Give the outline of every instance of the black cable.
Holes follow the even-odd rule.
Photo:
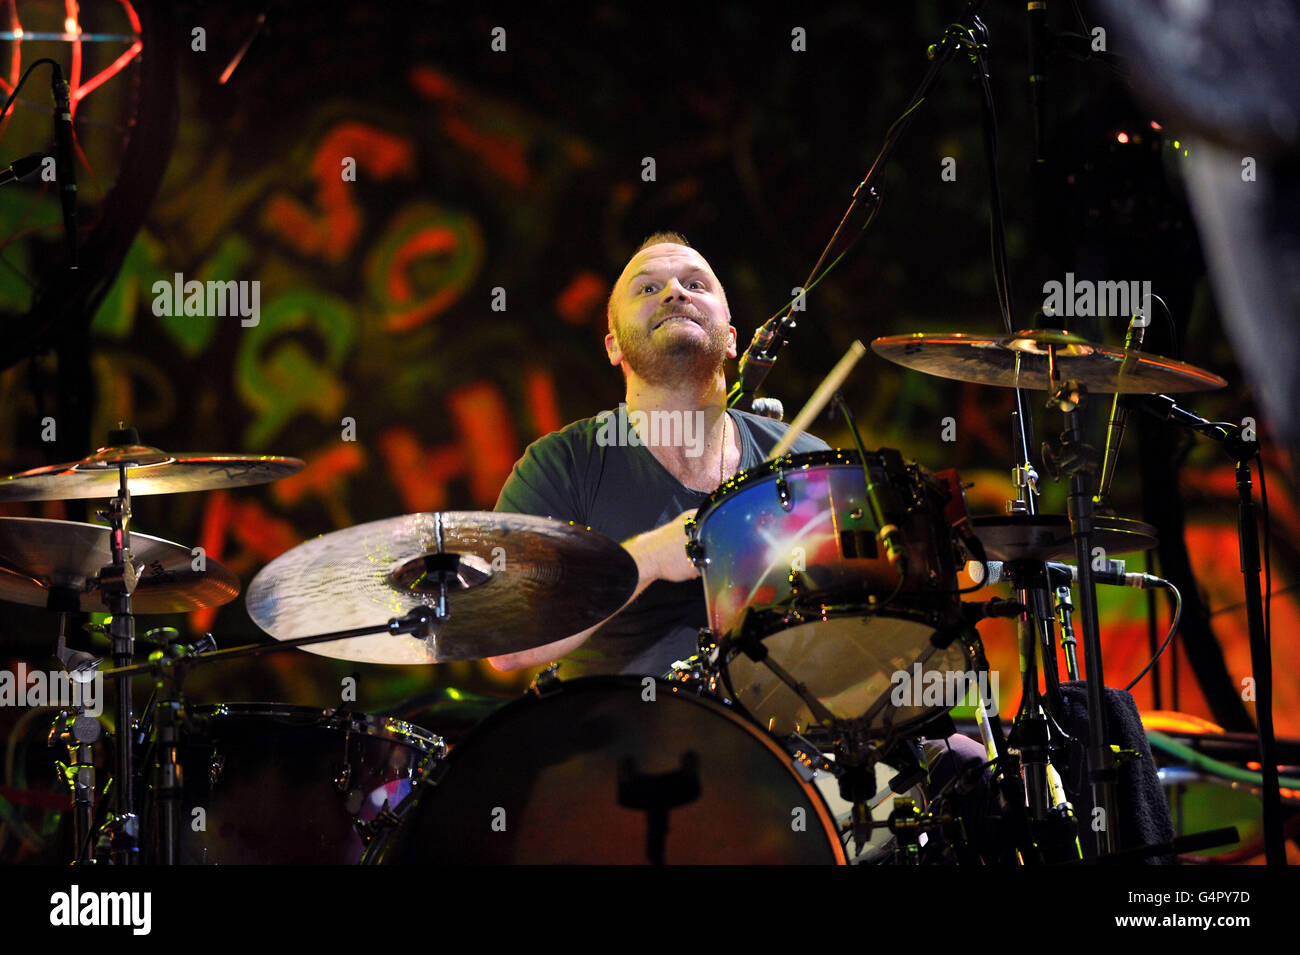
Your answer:
[[[1168,634],[1155,655],[1142,671],[1123,689],[1127,692],[1131,690],[1155,665],[1173,640],[1180,622],[1182,610],[1182,599],[1178,588],[1173,584],[1164,580],[1161,585],[1171,591],[1175,601],[1175,609]]]
[[[1159,295],[1152,293],[1151,298],[1159,302],[1164,310],[1169,326],[1171,338],[1171,346],[1170,355],[1175,358],[1182,358],[1181,354],[1177,328],[1172,313],[1167,304]]]
[[[24,73],[5,102],[3,109],[0,109],[0,121],[7,115],[19,92],[34,69],[41,64],[49,64],[55,69],[61,71],[62,67],[55,61],[47,57],[43,57],[33,62]]]

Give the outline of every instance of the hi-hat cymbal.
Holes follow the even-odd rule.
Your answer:
[[[52,590],[63,588],[76,599],[82,612],[106,612],[106,606],[96,580],[98,573],[111,562],[110,528],[93,524],[34,518],[0,517],[0,599],[29,605],[48,606]],[[201,571],[194,569],[191,549],[159,538],[132,532],[129,537],[131,556],[140,569],[132,600],[133,614],[181,613],[223,605],[239,595],[239,581],[232,572],[211,558],[204,558]]]
[[[1076,556],[1069,519],[1066,515],[1036,515],[1014,514],[973,517],[971,523],[989,558],[1005,561],[1026,560],[1048,561],[1071,560]],[[1092,546],[1103,548],[1107,554],[1115,555],[1150,550],[1158,545],[1155,528],[1149,524],[1108,514],[1094,514],[1093,519]]]
[[[452,581],[447,588],[448,618],[435,625],[436,634],[428,639],[386,633],[309,645],[301,649],[339,659],[390,664],[421,664],[473,659],[518,652],[558,640],[594,626],[616,612],[633,593],[639,575],[633,558],[617,543],[589,529],[530,515],[490,512],[433,512],[399,516],[337,531],[306,542],[275,559],[259,572],[247,590],[246,605],[252,621],[273,637],[282,640],[383,624],[417,607],[438,605],[437,573],[443,569]]]
[[[292,475],[305,467],[302,460],[288,457],[192,452],[170,455],[156,448],[139,445],[103,447],[83,460],[38,468],[12,475],[0,481],[0,502],[59,500],[115,497],[119,488],[119,466],[127,464],[128,489],[132,496],[189,492],[265,484]]]
[[[891,362],[938,377],[981,384],[1046,391],[1055,390],[1050,383],[1049,365],[1053,363],[1057,382],[1075,381],[1093,393],[1178,393],[1222,388],[1228,383],[1221,377],[1187,363],[1135,350],[1108,347],[1060,330],[1021,331],[1012,336],[981,336],[962,333],[915,333],[877,338],[871,343],[874,351]]]

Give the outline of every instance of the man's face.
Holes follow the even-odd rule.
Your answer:
[[[663,385],[711,377],[721,369],[725,359],[736,357],[736,330],[730,324],[730,316],[722,286],[705,260],[694,249],[667,243],[649,246],[635,255],[619,276],[613,296],[613,328],[604,341],[612,365],[624,363],[646,382]]]

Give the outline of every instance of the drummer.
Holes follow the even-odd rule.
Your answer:
[[[501,492],[495,509],[550,517],[588,527],[624,544],[639,568],[635,594],[619,613],[598,626],[554,643],[490,660],[499,671],[535,666],[562,659],[561,676],[629,673],[662,676],[677,662],[695,654],[699,628],[706,626],[705,598],[698,571],[686,555],[685,522],[727,478],[761,463],[788,427],[780,422],[726,406],[725,362],[737,356],[736,335],[723,286],[704,257],[678,233],[662,232],[647,237],[624,268],[609,298],[605,347],[610,363],[622,369],[626,388],[623,406],[576,422],[529,445]],[[792,446],[795,453],[826,449],[825,442],[804,434]]]
[[[686,555],[685,521],[730,477],[763,462],[789,426],[768,418],[726,406],[725,362],[737,356],[736,335],[723,286],[704,257],[680,234],[664,231],[647,237],[624,268],[609,297],[606,351],[611,364],[622,369],[626,384],[624,406],[573,423],[530,444],[502,489],[495,509],[573,521],[621,542],[637,563],[638,583],[633,596],[621,611],[597,626],[554,643],[489,659],[494,668],[505,671],[562,661],[561,677],[621,673],[665,677],[673,663],[696,654],[699,629],[707,625],[706,603],[698,571]],[[944,741],[925,741],[932,786],[939,786],[960,766],[980,765],[984,758],[983,746],[958,733]],[[804,433],[793,443],[793,454],[828,449],[822,440]]]

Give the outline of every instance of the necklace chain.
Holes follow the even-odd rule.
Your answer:
[[[720,469],[719,486],[725,481],[725,460],[727,451],[728,435],[728,420],[729,416],[724,407],[723,416],[723,437],[720,458]]]

